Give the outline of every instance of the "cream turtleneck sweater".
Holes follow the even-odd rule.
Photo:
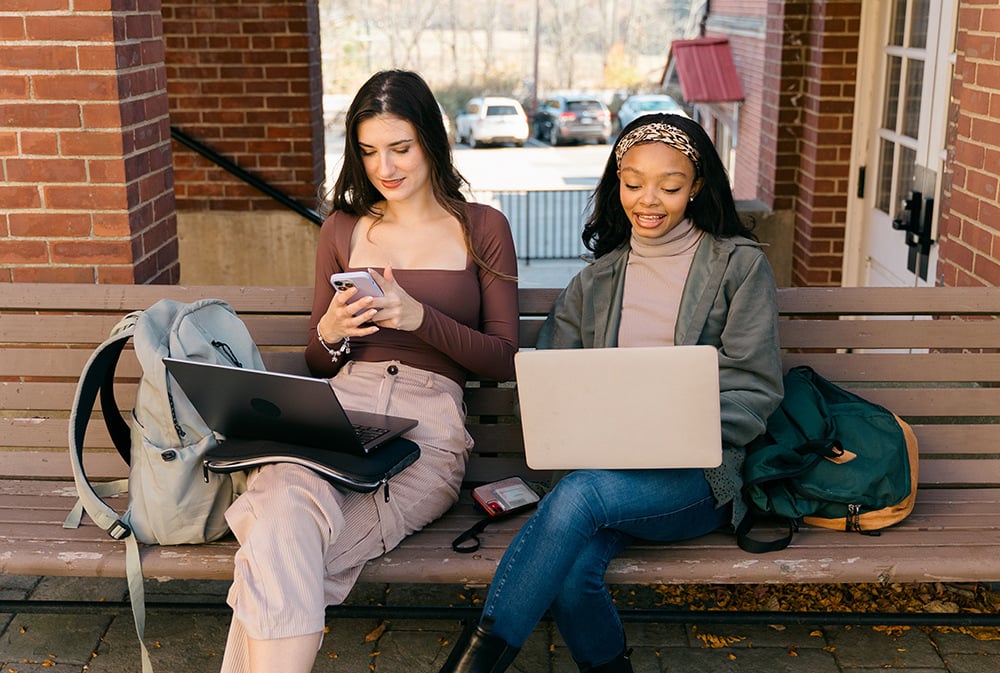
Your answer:
[[[689,219],[685,219],[664,235],[652,239],[639,237],[633,232],[630,239],[630,251],[627,265],[618,341],[619,347],[665,346],[674,345],[673,337],[681,298],[686,280],[695,252],[704,232],[695,228]]]

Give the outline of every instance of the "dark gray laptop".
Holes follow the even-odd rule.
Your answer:
[[[416,420],[344,409],[327,379],[316,378],[169,358],[164,358],[164,364],[209,427],[230,439],[265,440],[352,453],[368,453],[418,425]]]

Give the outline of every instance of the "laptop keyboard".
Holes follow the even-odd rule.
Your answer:
[[[374,427],[358,424],[354,424],[353,427],[360,442],[364,445],[373,440],[374,440],[388,432],[388,428]]]

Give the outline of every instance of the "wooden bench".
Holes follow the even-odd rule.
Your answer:
[[[877,537],[804,527],[785,551],[757,556],[740,551],[730,534],[716,533],[677,545],[636,544],[614,561],[607,572],[610,583],[737,584],[741,583],[1000,582],[1000,329],[1000,290],[992,288],[877,289],[871,288],[788,288],[779,290],[785,367],[808,363],[829,378],[892,409],[911,422],[921,443],[920,491],[915,510],[905,522]],[[246,321],[272,370],[305,372],[301,352],[306,334],[312,288],[115,286],[1,284],[0,297],[0,574],[123,577],[125,547],[89,523],[74,531],[60,527],[75,498],[67,449],[67,423],[77,378],[89,354],[125,312],[146,307],[163,296],[185,301],[211,296],[228,300]],[[475,554],[455,554],[449,546],[453,538],[479,518],[466,500],[441,519],[366,567],[360,581],[486,585],[521,519],[494,524],[482,536],[482,548]],[[513,385],[473,381],[468,386],[469,429],[477,441],[465,479],[468,486],[514,474],[546,478],[524,467]],[[225,540],[207,545],[143,548],[146,576],[181,579],[230,579],[235,542]],[[87,470],[93,478],[118,478],[126,471],[97,415],[89,428]],[[521,347],[530,347],[557,290],[521,289]],[[127,351],[121,366],[119,401],[133,396],[139,367]]]

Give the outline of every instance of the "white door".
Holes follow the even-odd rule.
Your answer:
[[[954,62],[954,37],[957,0],[866,0],[863,10],[855,116],[854,138],[863,139],[853,147],[852,170],[852,198],[849,204],[845,249],[844,284],[868,286],[921,286],[934,284],[937,247],[933,242],[937,234],[941,178],[945,156],[945,136]]]

